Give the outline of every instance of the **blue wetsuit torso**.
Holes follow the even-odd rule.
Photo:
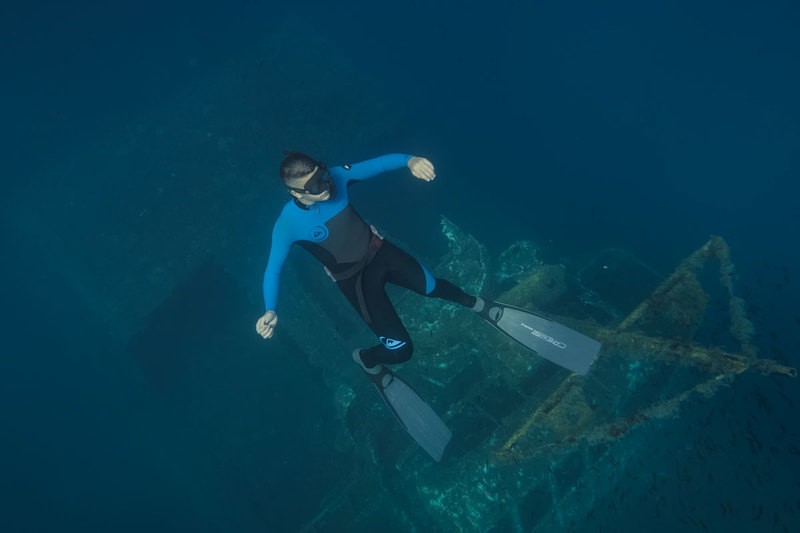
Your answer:
[[[345,271],[361,261],[367,254],[372,233],[369,227],[351,205],[349,199],[348,184],[370,178],[382,173],[406,167],[411,156],[404,154],[390,154],[351,165],[329,168],[332,183],[331,198],[323,202],[318,202],[307,208],[300,206],[292,200],[285,205],[273,229],[271,249],[263,280],[265,310],[275,310],[277,305],[280,275],[284,263],[293,244],[297,243],[309,251],[334,275]]]

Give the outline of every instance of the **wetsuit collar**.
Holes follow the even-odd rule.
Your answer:
[[[308,205],[304,204],[297,199],[298,198],[293,198],[294,203],[299,207],[304,210],[309,210],[312,204]]]

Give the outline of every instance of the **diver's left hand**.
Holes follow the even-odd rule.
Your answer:
[[[408,168],[415,177],[429,182],[434,180],[436,176],[433,164],[427,159],[423,157],[418,157],[414,156],[408,162]]]

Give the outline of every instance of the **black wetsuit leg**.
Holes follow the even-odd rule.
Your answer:
[[[434,287],[430,294],[426,292],[426,278],[424,269],[416,259],[388,241],[384,241],[380,249],[370,263],[365,267],[360,276],[354,276],[345,280],[340,280],[337,284],[356,310],[380,340],[381,344],[362,351],[362,360],[369,367],[379,364],[397,364],[409,360],[413,352],[413,343],[386,292],[385,286],[387,282],[407,288],[419,294],[443,299],[469,307],[475,304],[475,297],[469,295],[448,281],[436,278]],[[359,302],[356,284],[360,280],[366,314]]]

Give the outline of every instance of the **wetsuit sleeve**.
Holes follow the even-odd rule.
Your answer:
[[[272,242],[268,262],[264,273],[263,282],[263,291],[265,311],[276,310],[279,292],[280,274],[291,247],[294,241],[289,232],[289,226],[281,216],[273,227]]]
[[[344,166],[347,181],[358,181],[371,178],[383,173],[407,167],[408,161],[414,156],[410,155],[396,153],[394,154],[389,154],[353,164],[348,168]]]

